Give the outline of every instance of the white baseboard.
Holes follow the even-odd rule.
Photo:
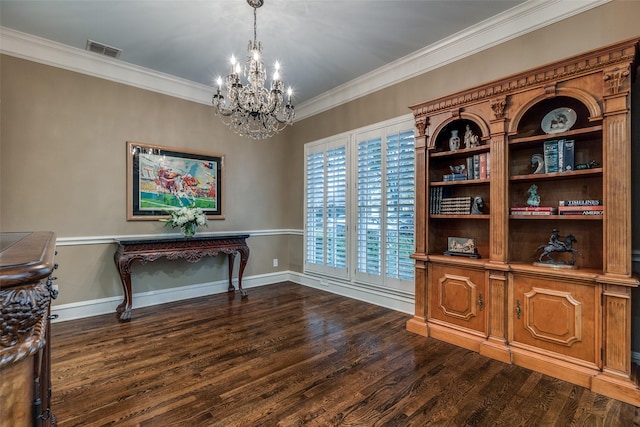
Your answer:
[[[410,314],[414,313],[415,304],[413,295],[407,294],[391,289],[386,289],[382,290],[373,286],[361,285],[351,282],[343,282],[323,277],[294,272],[290,272],[290,281],[300,284],[369,303],[405,313]]]

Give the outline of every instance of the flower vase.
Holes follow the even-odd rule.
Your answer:
[[[183,233],[184,237],[192,237],[194,236],[196,231],[196,227],[195,223],[186,223],[182,228]]]
[[[459,149],[460,147],[460,138],[458,135],[458,130],[452,130],[451,132],[451,136],[449,140],[449,147],[451,151],[455,151]]]

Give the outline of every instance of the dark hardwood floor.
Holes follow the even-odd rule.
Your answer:
[[[292,283],[283,283],[249,289],[249,300],[241,300],[238,294],[222,294],[134,310],[131,323],[118,323],[114,314],[53,324],[52,363],[53,408],[59,426],[466,426],[640,426],[638,410],[633,406],[593,393],[587,389],[512,365],[508,365],[446,343],[412,334],[404,330],[408,315]]]

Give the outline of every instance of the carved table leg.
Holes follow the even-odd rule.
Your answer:
[[[122,322],[131,321],[132,298],[131,275],[131,264],[134,259],[120,258],[117,252],[114,258],[120,277],[124,292],[123,302],[118,305],[116,309],[118,320]]]
[[[233,292],[235,291],[235,287],[233,286],[232,279],[234,261],[235,257],[235,253],[231,252],[228,255],[228,280],[229,284],[228,288],[228,292]]]
[[[249,250],[248,245],[239,249],[241,256],[239,271],[239,276],[238,280],[239,288],[241,294],[241,298],[247,298],[248,294],[242,287],[242,279],[243,273],[247,263],[249,256]]]

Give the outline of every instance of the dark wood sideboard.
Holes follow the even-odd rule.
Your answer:
[[[56,420],[50,408],[51,393],[50,380],[50,349],[51,345],[50,320],[50,301],[57,296],[51,275],[55,266],[54,262],[56,235],[51,232],[27,232],[23,233],[0,233],[0,426],[22,427],[27,426],[56,426]]]
[[[238,287],[242,298],[247,298],[247,293],[242,287],[242,276],[248,260],[250,251],[245,241],[250,235],[226,235],[222,236],[199,236],[184,238],[143,239],[135,240],[120,240],[114,256],[114,260],[120,276],[124,291],[124,300],[117,308],[117,316],[119,321],[130,321],[133,298],[132,294],[131,267],[134,260],[146,263],[162,258],[173,260],[181,258],[192,263],[198,262],[205,257],[218,255],[222,253],[228,255],[229,273],[229,291],[235,291],[232,281],[232,277],[235,255],[240,253],[240,261],[238,281]]]

